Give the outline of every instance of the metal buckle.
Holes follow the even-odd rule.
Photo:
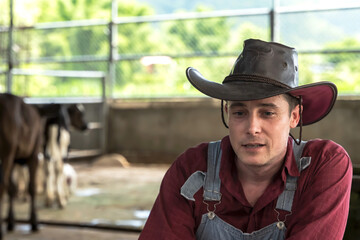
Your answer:
[[[216,206],[220,204],[222,202],[220,201],[219,201],[213,205],[213,209],[212,212],[209,208],[209,204],[203,200],[203,203],[206,204],[208,213],[207,214],[207,215],[210,220],[214,219],[215,215],[216,216],[215,212],[216,210]]]
[[[280,218],[280,212],[277,211],[275,207],[274,209],[277,214],[277,221],[278,219],[277,227],[280,229],[282,229],[285,225],[286,220],[288,216],[292,215],[292,212],[289,212],[291,213],[285,215],[284,218],[284,220],[282,221],[278,218]]]
[[[278,221],[276,225],[281,231],[285,226],[284,222],[280,221],[279,222]]]

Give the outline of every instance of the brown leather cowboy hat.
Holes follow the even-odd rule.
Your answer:
[[[229,75],[224,80],[222,84],[210,81],[203,77],[196,69],[189,67],[186,71],[187,77],[191,84],[201,92],[211,97],[223,100],[240,101],[254,100],[266,98],[286,93],[302,98],[303,111],[302,116],[302,125],[308,125],[317,122],[326,116],[331,110],[335,102],[337,95],[337,89],[334,83],[328,82],[320,82],[298,86],[298,64],[297,53],[295,49],[275,42],[267,42],[253,39],[249,39],[244,42],[243,51],[237,59]]]

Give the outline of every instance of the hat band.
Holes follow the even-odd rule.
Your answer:
[[[255,82],[266,83],[274,85],[282,88],[291,89],[289,86],[280,82],[269,78],[265,78],[261,76],[244,74],[233,74],[226,77],[225,78],[223,82],[223,83],[236,82]]]

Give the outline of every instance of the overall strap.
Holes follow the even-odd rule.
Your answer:
[[[279,209],[291,212],[294,196],[297,186],[297,181],[298,177],[296,177],[290,176],[287,172],[287,177],[284,191],[281,194],[278,198],[276,206],[276,209]],[[300,145],[297,145],[293,140],[293,151],[295,159],[299,171],[301,174],[301,171],[305,169],[310,165],[311,161],[311,157],[301,157],[304,148],[307,142],[308,141],[301,141]]]
[[[207,172],[205,173],[201,171],[197,171],[192,174],[186,181],[181,188],[180,192],[182,196],[189,200],[195,201],[194,197],[195,193],[199,191],[202,186],[205,189],[203,194],[204,200],[213,201],[220,201],[221,197],[220,190],[220,186],[221,182],[219,176],[220,165],[221,159],[221,154],[222,152],[220,147],[221,141],[217,141],[215,142],[210,142],[208,146],[207,168]]]
[[[221,145],[221,141],[217,141],[215,142],[210,142],[208,148],[207,171],[207,173],[205,177],[204,189],[204,193],[203,194],[204,200],[211,201],[220,201],[221,197],[220,189],[221,181],[219,175],[220,168],[221,162],[221,157],[222,153],[220,145]]]

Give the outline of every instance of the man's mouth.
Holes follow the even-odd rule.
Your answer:
[[[265,146],[265,144],[245,144],[241,146],[244,146],[242,147],[249,148],[256,148]]]

